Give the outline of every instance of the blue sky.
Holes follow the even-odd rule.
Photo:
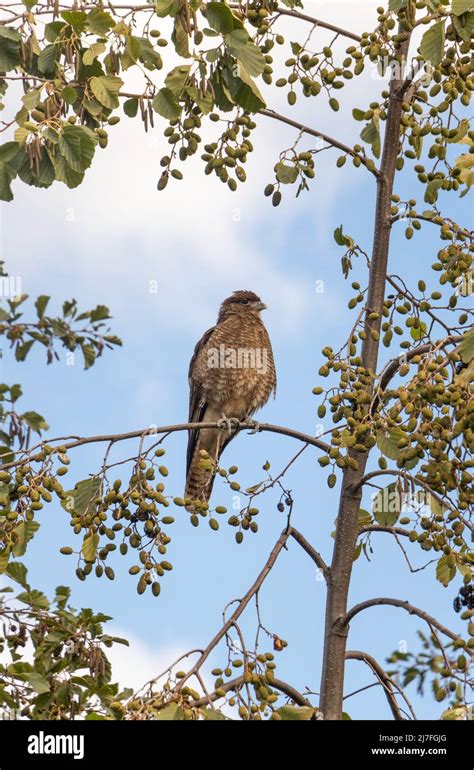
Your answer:
[[[346,303],[352,292],[340,269],[341,250],[332,239],[338,225],[370,252],[375,185],[364,169],[335,169],[336,152],[318,154],[313,189],[295,201],[290,188],[277,210],[262,195],[280,151],[294,142],[294,132],[261,116],[254,138],[255,152],[248,164],[248,182],[233,194],[214,178],[204,176],[199,159],[184,166],[185,180],[156,193],[160,157],[167,151],[160,121],[149,135],[127,118],[110,130],[109,147],[98,152],[82,186],[72,192],[60,184],[45,192],[15,184],[15,202],[3,205],[1,252],[11,274],[22,276],[23,290],[31,296],[52,294],[52,307],[73,296],[84,310],[103,302],[111,308],[114,332],[124,339],[124,347],[106,355],[85,373],[80,360],[69,366],[63,352],[60,361],[47,368],[42,351],[33,351],[26,364],[16,364],[4,348],[1,362],[1,381],[24,383],[23,408],[39,410],[50,424],[50,435],[113,433],[187,420],[187,369],[195,342],[215,320],[220,302],[235,289],[255,290],[269,306],[264,318],[272,340],[278,374],[278,396],[261,411],[260,419],[312,433],[319,423],[312,388],[320,382],[321,348],[328,343],[336,349],[346,338],[354,318]],[[62,544],[77,546],[63,510],[54,503],[41,513],[41,529],[27,552],[31,583],[49,593],[59,583],[72,584],[74,606],[93,606],[114,616],[113,627],[132,640],[131,650],[112,653],[122,684],[136,685],[154,676],[178,652],[206,644],[220,624],[222,608],[230,599],[241,596],[254,580],[286,521],[276,508],[277,496],[269,493],[260,507],[258,535],[248,535],[239,547],[234,541],[234,530],[223,524],[217,533],[204,524],[192,529],[184,512],[177,508],[168,557],[175,569],[163,580],[161,597],[138,596],[127,568],[133,561],[117,557],[111,562],[117,576],[114,583],[89,578],[84,584],[75,579],[72,560],[57,553]],[[279,676],[300,688],[319,689],[325,597],[324,582],[316,580],[314,565],[295,543],[280,558],[260,594],[264,625],[288,641],[288,648],[277,656]],[[362,555],[355,565],[349,604],[382,595],[408,599],[460,632],[463,626],[451,608],[458,582],[446,589],[434,581],[434,565],[412,575],[392,537],[381,534],[372,538],[373,555],[369,564]],[[329,561],[340,485],[330,492],[314,451],[308,448],[285,478],[295,500],[293,523]],[[394,608],[374,608],[352,621],[349,647],[373,654],[380,662],[404,640],[410,652],[418,649],[416,632],[423,624]],[[340,113],[329,111],[323,98],[296,105],[294,116],[353,145],[362,126],[351,121],[351,109],[368,105],[382,85],[369,72],[342,91]],[[240,435],[225,451],[225,464],[238,464],[243,487],[261,480],[260,468],[268,458],[275,470],[283,467],[298,447],[290,439],[266,433],[255,436]],[[389,266],[414,285],[421,276],[431,285],[430,265],[438,248],[437,229],[427,225],[410,243],[404,239],[402,224],[394,229]],[[370,28],[378,3],[306,3],[306,10],[360,31]],[[176,433],[167,441],[168,493],[183,494],[186,436]],[[346,701],[352,718],[391,718],[379,686]],[[98,469],[102,448],[91,446],[73,452],[69,486]],[[473,218],[469,202],[454,195],[442,198],[443,210],[465,225]],[[373,682],[372,674],[360,662],[347,663],[346,693]],[[441,709],[429,696],[422,702],[411,689],[407,690],[419,717],[437,718]],[[422,200],[422,188],[416,180],[402,174],[395,192]],[[250,606],[241,625],[250,642],[254,638],[255,614]],[[225,485],[216,483],[213,501],[229,505],[231,500]],[[112,455],[120,460],[137,449],[137,443],[119,446]],[[365,265],[356,263],[351,278],[365,284]],[[414,566],[424,564],[421,550],[409,550]],[[304,39],[289,22],[287,39]],[[211,660],[208,670],[226,658],[223,649]],[[283,95],[268,105],[286,110]],[[324,293],[315,292],[315,282],[323,280]]]

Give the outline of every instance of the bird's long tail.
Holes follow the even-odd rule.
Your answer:
[[[188,511],[192,512],[196,510],[196,502],[209,502],[214,483],[219,459],[225,447],[234,435],[226,435],[222,430],[206,429],[200,432],[189,468],[187,476],[184,497],[195,502],[186,506]]]

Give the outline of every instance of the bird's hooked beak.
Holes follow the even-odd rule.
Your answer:
[[[261,311],[267,309],[267,305],[262,302],[260,302],[256,304],[255,309],[259,311]]]

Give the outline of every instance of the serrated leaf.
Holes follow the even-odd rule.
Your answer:
[[[23,592],[17,595],[17,600],[23,603],[27,604],[35,609],[49,609],[49,602],[47,598],[43,592],[34,589]]]
[[[410,336],[416,341],[423,339],[425,337],[427,329],[426,322],[420,321],[418,327],[411,327],[410,332]]]
[[[44,313],[49,301],[50,297],[46,295],[40,295],[35,301],[34,305],[36,309],[38,318],[41,319],[44,317]]]
[[[471,10],[474,8],[474,4],[473,0],[452,0],[451,5],[451,10],[454,15],[459,16],[466,12]]]
[[[280,715],[282,720],[291,720],[306,721],[311,719],[315,713],[315,709],[313,707],[299,706],[282,706],[275,711]]]
[[[255,77],[260,75],[263,71],[266,65],[264,57],[259,47],[250,40],[246,45],[238,49],[236,56],[238,60],[244,67],[246,71],[251,76]]]
[[[397,12],[406,5],[408,0],[389,0],[389,10],[393,12]]]
[[[200,710],[201,715],[203,716],[204,720],[209,721],[218,721],[227,720],[227,718],[222,712],[217,709],[206,708],[202,707]]]
[[[263,98],[257,86],[251,78],[245,71],[244,67],[239,67],[239,76],[235,77],[228,69],[226,72],[226,79],[229,92],[234,103],[240,106],[245,110],[251,113],[255,113],[262,109],[266,106]]]
[[[7,568],[9,562],[10,554],[11,553],[9,548],[7,548],[0,552],[0,574],[3,574]]]
[[[371,145],[373,154],[376,158],[380,158],[381,142],[379,126],[379,122],[374,117],[362,130],[359,137],[365,142]]]
[[[93,562],[96,558],[99,541],[99,534],[96,532],[91,532],[85,536],[83,542],[81,550],[85,560],[89,562]]]
[[[11,579],[18,583],[24,588],[28,588],[27,577],[27,569],[25,565],[20,562],[15,561],[9,563],[5,570],[5,574]]]
[[[400,450],[397,445],[398,442],[407,435],[399,428],[393,428],[389,431],[379,431],[377,435],[377,446],[384,455],[390,459],[394,460],[398,460],[400,454]]]
[[[21,55],[19,42],[20,36],[16,30],[5,26],[0,26],[0,72],[8,72],[18,67],[21,63]]]
[[[78,516],[82,516],[93,510],[94,506],[93,501],[100,495],[101,487],[101,480],[97,477],[93,477],[77,482],[73,490],[66,491],[66,496],[61,502],[62,507],[70,513],[74,512]]]
[[[86,370],[90,368],[94,364],[96,357],[96,353],[95,349],[92,345],[88,344],[81,344],[81,350],[83,354],[84,362],[84,369]]]
[[[138,110],[138,98],[130,98],[125,101],[123,105],[123,109],[125,113],[128,117],[132,118],[136,117]]]
[[[437,66],[442,60],[444,52],[445,30],[445,23],[441,21],[434,24],[426,30],[421,40],[419,48],[420,55],[427,61],[429,61],[433,66]]]
[[[167,706],[156,713],[155,719],[159,720],[170,721],[180,721],[184,719],[184,711],[178,704],[172,703]]]
[[[87,66],[92,64],[95,59],[103,53],[106,49],[106,45],[102,42],[96,42],[89,47],[83,54],[83,63]]]
[[[109,109],[116,109],[119,105],[119,94],[120,90],[123,86],[123,80],[117,76],[111,75],[103,75],[105,76],[92,77],[90,81],[90,86],[93,93],[97,100],[104,106]]]
[[[48,430],[49,426],[45,420],[43,416],[34,411],[28,411],[19,416],[26,422],[26,423],[30,428],[39,433],[43,430]]]
[[[40,672],[34,671],[27,676],[26,680],[35,691],[40,694],[43,693],[50,693],[50,685],[47,679]]]
[[[54,73],[55,69],[56,59],[58,51],[54,44],[50,44],[43,49],[40,54],[37,61],[38,68],[40,72],[46,74],[50,74]]]
[[[89,28],[91,32],[97,35],[102,36],[106,35],[109,30],[116,25],[112,16],[108,13],[98,8],[95,8],[89,12],[87,19]]]
[[[86,169],[90,167],[95,152],[95,148],[98,140],[94,132],[84,126],[66,124],[64,125],[58,141],[58,149],[68,165],[72,170],[78,173],[83,173]]]
[[[457,350],[460,355],[462,360],[465,364],[469,364],[474,357],[474,329],[471,329],[465,332],[457,349]]]
[[[224,2],[209,2],[206,7],[206,16],[209,26],[213,29],[222,34],[228,34],[234,29],[234,17],[229,7]]]
[[[376,494],[373,499],[373,506],[374,518],[379,526],[393,526],[397,521],[400,514],[400,500],[396,484],[392,483],[387,486]]]
[[[181,109],[173,91],[169,88],[162,88],[155,96],[152,103],[153,109],[168,120],[178,119],[181,113]]]
[[[171,70],[165,78],[165,87],[172,91],[175,96],[179,97],[183,90],[188,78],[190,69],[190,65],[180,65]]]
[[[449,559],[453,560],[452,554],[451,556],[443,555],[438,561],[436,568],[436,575],[437,579],[443,586],[447,587],[450,581],[455,577],[456,573],[456,565],[455,563],[450,566],[448,563]]]
[[[299,173],[298,168],[293,164],[291,165],[280,162],[275,165],[274,169],[277,178],[280,183],[285,184],[291,184],[295,182],[298,177]]]
[[[459,16],[453,16],[452,18],[455,29],[463,40],[470,42],[474,34],[474,12],[469,12]]]

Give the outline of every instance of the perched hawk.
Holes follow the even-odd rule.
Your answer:
[[[267,307],[252,291],[238,290],[222,303],[216,325],[207,331],[196,345],[189,369],[190,398],[189,407],[189,422],[216,422],[222,420],[224,429],[189,430],[185,498],[208,502],[216,473],[203,467],[201,450],[206,450],[213,463],[217,462],[224,449],[236,432],[231,423],[232,418],[241,421],[248,419],[269,400],[270,394],[276,390],[276,376],[271,343],[259,312]]]

